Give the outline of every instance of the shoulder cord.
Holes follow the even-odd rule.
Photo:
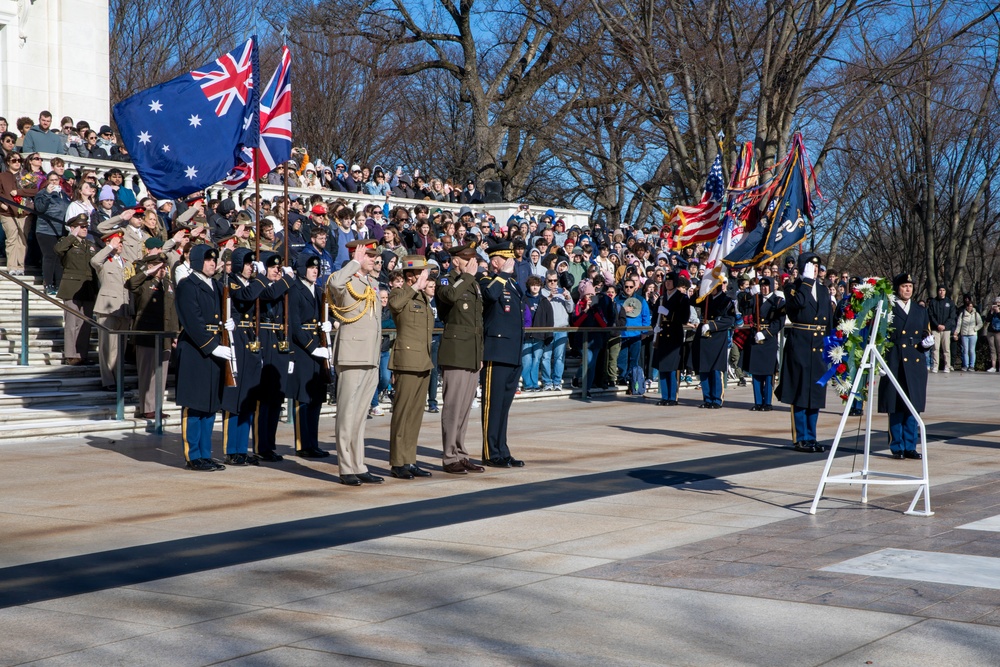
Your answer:
[[[355,300],[352,304],[342,307],[338,306],[331,301],[330,306],[332,315],[343,324],[350,324],[359,321],[369,310],[374,308],[374,304],[377,294],[370,286],[366,284],[365,291],[359,295],[354,289],[350,281],[348,281],[346,287],[348,294]],[[350,318],[345,317],[345,313],[358,306],[364,300],[364,306],[361,311],[357,316]]]

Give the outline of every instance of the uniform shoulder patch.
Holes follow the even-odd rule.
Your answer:
[[[439,284],[444,285],[448,285],[450,280],[446,277],[442,277],[440,278],[439,279]]]

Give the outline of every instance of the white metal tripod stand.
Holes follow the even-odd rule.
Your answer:
[[[872,334],[865,349],[848,398],[809,513],[815,514],[826,484],[862,484],[861,503],[868,503],[868,485],[919,485],[916,493],[905,515],[931,516],[928,458],[925,424],[876,348],[876,335],[883,313],[884,302],[878,305],[871,327]],[[907,407],[918,423],[922,456],[922,477],[891,473],[870,471],[871,426],[876,384],[876,369],[888,378]],[[852,402],[862,381],[868,381],[868,399],[865,409],[865,432],[862,470],[836,475],[829,475],[845,428]],[[923,494],[923,510],[914,509]]]

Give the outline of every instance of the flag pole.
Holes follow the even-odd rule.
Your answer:
[[[259,178],[257,178],[257,154],[258,148],[251,148],[252,155],[251,174],[254,179],[255,187],[255,204],[256,208],[255,225],[256,229],[255,234],[255,251],[254,256],[256,261],[260,262],[260,193]],[[255,298],[255,319],[254,323],[255,335],[255,341],[260,341],[260,300]],[[266,276],[266,266],[265,268],[265,278]]]

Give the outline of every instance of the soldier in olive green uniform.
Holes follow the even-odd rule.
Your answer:
[[[86,214],[82,213],[66,222],[69,233],[57,242],[54,249],[63,266],[63,274],[57,294],[66,306],[64,329],[64,351],[65,363],[69,365],[81,365],[89,363],[87,359],[90,347],[91,323],[71,313],[81,313],[87,317],[92,317],[98,290],[96,274],[90,262],[97,252],[97,248],[87,237],[89,220]]]
[[[452,256],[452,271],[438,279],[436,294],[440,319],[445,323],[438,353],[438,361],[441,368],[443,389],[442,432],[443,439],[442,458],[444,472],[463,475],[469,472],[483,472],[484,468],[471,462],[464,443],[472,402],[474,400],[483,358],[483,303],[481,291],[475,274],[478,266],[476,248],[478,241],[472,240],[464,245],[450,248],[446,251]]]
[[[391,291],[388,302],[397,330],[397,336],[390,355],[389,368],[394,372],[396,380],[390,431],[390,459],[391,473],[394,477],[405,479],[430,476],[432,474],[416,466],[416,448],[422,421],[424,398],[427,394],[432,366],[431,347],[434,323],[434,314],[425,291],[429,273],[425,257],[419,254],[403,257],[402,268],[406,284]]]
[[[132,328],[142,331],[179,331],[179,325],[174,304],[174,288],[168,272],[167,257],[161,254],[147,256],[135,262],[135,274],[127,281],[127,287],[135,299],[135,317]],[[135,416],[148,419],[154,419],[157,392],[165,396],[169,360],[172,343],[170,338],[164,337],[160,342],[160,349],[156,349],[156,336],[136,336],[134,340],[139,384],[139,398]],[[156,387],[155,374],[157,363],[161,368],[160,386]],[[161,413],[161,417],[167,417],[166,413]]]

